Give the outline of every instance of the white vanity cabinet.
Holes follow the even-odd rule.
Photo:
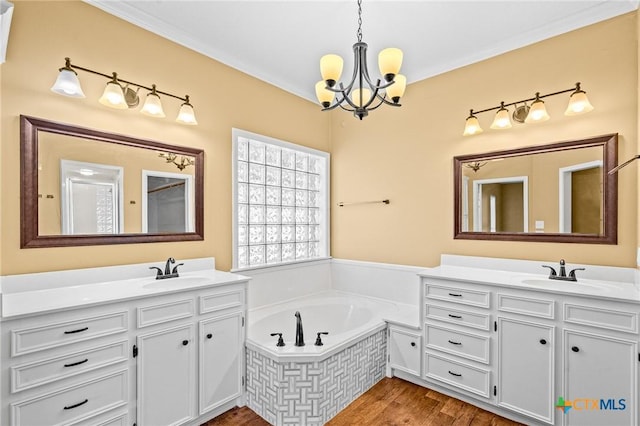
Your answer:
[[[2,365],[0,372],[2,395],[0,410],[0,424],[11,426],[45,426],[79,424],[109,426],[122,425],[200,425],[235,405],[242,405],[246,301],[246,278],[225,274],[225,282],[202,285],[197,288],[157,292],[123,300],[84,307],[5,318],[0,321]]]

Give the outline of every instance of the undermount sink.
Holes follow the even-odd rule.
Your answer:
[[[182,277],[170,278],[151,281],[142,285],[143,288],[152,289],[167,289],[176,288],[194,285],[199,284],[207,284],[207,278],[200,276],[184,276]]]

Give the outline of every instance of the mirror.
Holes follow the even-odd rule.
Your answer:
[[[204,151],[64,124],[21,115],[21,248],[202,240],[204,236],[203,227],[203,183]]]
[[[463,239],[563,242],[580,243],[617,244],[617,175],[607,173],[617,165],[617,133],[592,138],[502,151],[459,156],[454,157],[454,239]]]

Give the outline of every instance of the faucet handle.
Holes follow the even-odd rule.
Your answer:
[[[149,267],[149,269],[155,269],[157,271],[156,274],[156,279],[160,279],[161,276],[162,278],[162,270],[160,268],[156,267]]]
[[[541,265],[542,267],[549,268],[550,270],[550,277],[554,277],[557,276],[557,272],[556,272],[555,268],[552,267],[547,265]]]
[[[282,347],[285,346],[284,339],[283,341],[282,333],[277,333],[277,332],[275,333],[271,333],[270,336],[279,336],[278,339],[276,346],[278,347]]]
[[[322,346],[323,344],[322,340],[321,339],[321,335],[327,335],[330,333],[326,332],[317,332],[317,338],[315,342],[315,346]]]
[[[575,273],[576,271],[585,270],[587,269],[585,268],[575,268],[569,272],[569,277],[574,279],[576,278]]]
[[[183,266],[184,264],[185,263],[180,263],[175,266],[174,267],[172,271],[172,275],[176,274],[175,275],[177,276],[178,274],[178,270],[177,270],[179,266]]]

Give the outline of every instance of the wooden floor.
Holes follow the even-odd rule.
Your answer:
[[[474,426],[511,426],[519,424],[461,401],[397,378],[385,378],[348,406],[330,421],[326,426],[367,425],[384,425],[388,426],[399,425],[441,426],[450,425],[461,426],[465,425]],[[261,426],[269,424],[248,408],[244,407],[232,409],[202,426]]]

